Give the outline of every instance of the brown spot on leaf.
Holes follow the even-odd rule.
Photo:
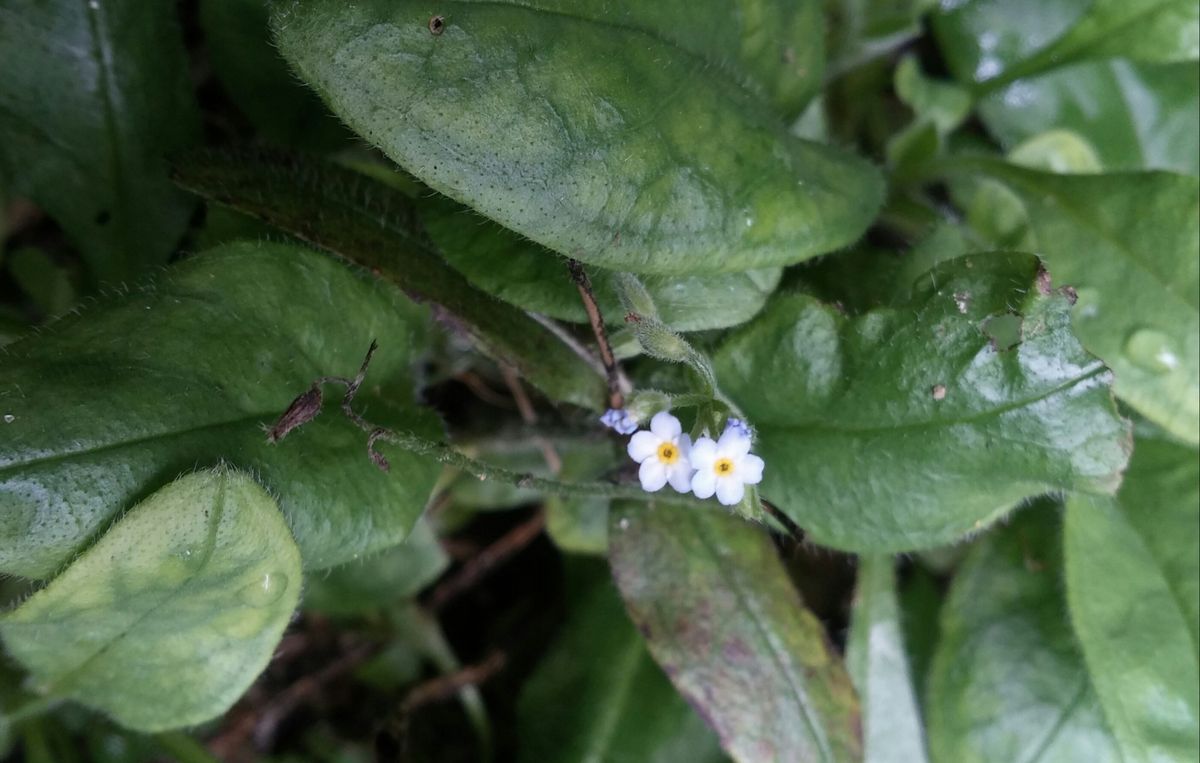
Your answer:
[[[441,15],[434,15],[429,19],[428,26],[430,32],[435,36],[439,36],[445,31],[445,18]]]

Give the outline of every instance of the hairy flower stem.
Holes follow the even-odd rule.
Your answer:
[[[624,485],[605,482],[564,482],[506,469],[468,457],[447,444],[427,439],[410,432],[389,429],[375,425],[353,409],[353,401],[364,380],[372,357],[379,345],[373,341],[356,376],[352,378],[329,376],[317,379],[310,389],[299,395],[280,418],[288,420],[286,428],[278,422],[270,431],[269,439],[275,443],[316,416],[309,403],[314,396],[313,391],[327,384],[335,384],[346,388],[341,403],[342,413],[368,435],[367,441],[368,455],[380,469],[386,471],[389,467],[386,457],[377,450],[377,443],[384,442],[396,445],[408,451],[456,468],[480,479],[505,482],[521,488],[535,489],[565,497],[599,497],[703,506],[701,502],[687,495],[663,493],[647,493],[635,484]],[[305,416],[296,417],[296,409],[307,408]]]

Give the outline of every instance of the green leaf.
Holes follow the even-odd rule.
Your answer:
[[[1043,500],[1019,512],[1012,526],[999,529],[976,546],[958,571],[942,614],[942,634],[934,660],[927,697],[928,736],[933,760],[946,763],[991,763],[995,761],[1077,761],[1089,763],[1121,763],[1122,759],[1107,728],[1070,627],[1062,593],[1059,506]]]
[[[220,469],[182,477],[138,504],[53,581],[13,611],[0,617],[0,633],[9,652],[25,666],[47,694],[73,699],[107,713],[127,727],[147,732],[203,723],[226,710],[266,666],[297,603],[300,589],[300,556],[283,517],[266,491],[243,473]]]
[[[1195,62],[1157,65],[1115,60],[1081,63],[1015,82],[983,99],[978,110],[988,128],[1006,149],[1049,129],[1068,129],[1086,138],[1108,170],[1164,169],[1193,175],[1200,174],[1200,71]]]
[[[1078,291],[1073,326],[1084,346],[1104,360],[1115,373],[1114,392],[1139,412],[1187,442],[1200,443],[1200,298],[1194,285],[1200,280],[1200,179],[1158,172],[1074,176],[1032,171],[993,160],[960,158],[955,161],[962,169],[975,170],[1004,183],[1024,202],[1038,246],[1056,283],[1070,285]]]
[[[173,4],[133,0],[109,0],[99,3],[52,0],[13,0],[0,7],[0,143],[0,177],[10,182],[9,192],[30,197],[59,222],[84,255],[96,280],[119,282],[165,262],[185,230],[193,202],[170,185],[163,155],[193,143],[199,136],[199,124]]]
[[[957,128],[968,115],[972,104],[970,92],[950,82],[944,82],[929,78],[922,72],[915,56],[909,54],[897,65],[894,77],[896,94],[901,100],[912,108],[919,118],[936,126],[938,133],[943,135]]]
[[[419,226],[412,200],[381,182],[346,169],[322,163],[305,163],[286,155],[260,151],[224,153],[206,152],[193,154],[179,161],[174,169],[177,182],[207,198],[263,220],[327,250],[390,281],[415,298],[435,304],[435,316],[466,335],[485,353],[516,368],[521,375],[552,398],[599,410],[604,407],[606,388],[601,374],[581,360],[559,337],[518,309],[497,300],[471,286],[464,277],[446,265]]]
[[[199,4],[199,20],[213,69],[225,91],[263,137],[273,143],[316,150],[332,149],[349,142],[352,136],[328,111],[318,97],[296,80],[271,42],[268,26],[269,11],[264,0],[202,0]]]
[[[581,323],[589,322],[577,288],[568,273],[567,260],[442,197],[422,203],[422,219],[431,237],[449,263],[465,275],[473,285],[515,306],[563,320]],[[661,312],[661,320],[678,331],[695,331],[730,327],[747,321],[760,310],[780,280],[781,268],[769,268],[738,273],[704,276],[647,276],[643,281]],[[588,272],[599,307],[609,325],[623,325],[625,313],[616,294],[613,272],[593,267]]]
[[[449,559],[427,522],[419,520],[403,543],[364,559],[355,560],[310,577],[305,588],[303,608],[327,614],[347,616],[383,608],[415,595],[441,575],[449,565]]]
[[[1200,700],[1195,689],[1200,683],[1197,600],[1200,590],[1200,471],[1195,450],[1168,443],[1138,439],[1127,482],[1115,500],[1077,496],[1068,501],[1065,534],[1067,589],[1071,618],[1101,704],[1126,761],[1188,760],[1200,746]]]
[[[575,585],[569,597],[571,606],[565,628],[522,691],[518,707],[519,762],[556,763],[595,761],[654,761],[658,763],[714,763],[725,759],[711,731],[675,690],[647,650],[608,581],[597,575],[586,575],[587,583]],[[589,566],[581,569],[603,573]]]
[[[1150,62],[1190,61],[1200,57],[1200,10],[1194,0],[969,0],[950,4],[933,17],[933,28],[949,67],[959,81],[977,83],[985,91],[1021,78],[1082,60],[1121,58]]]
[[[804,295],[781,296],[757,319],[731,336],[719,349],[714,359],[721,388],[742,408],[760,435],[756,451],[766,462],[761,494],[789,515],[819,544],[861,552],[904,551],[943,545],[996,520],[1021,499],[1057,489],[1115,492],[1129,449],[1129,429],[1116,413],[1109,386],[1111,374],[1077,344],[1069,328],[1069,303],[1060,293],[1042,293],[1037,259],[1029,255],[994,253],[949,260],[918,279],[908,303],[851,318]]]
[[[838,3],[826,3],[829,30],[830,48],[827,81],[831,81],[842,73],[902,46],[921,34],[920,18],[924,11],[936,4],[936,0],[846,0]]]
[[[281,52],[345,122],[426,184],[543,246],[585,262],[619,270],[672,275],[743,271],[792,263],[849,244],[863,232],[879,207],[884,187],[871,165],[839,150],[797,139],[737,72],[721,65],[721,51],[739,38],[726,30],[740,28],[738,11],[729,4],[660,3],[454,2],[442,6],[438,32],[431,32],[431,11],[425,3],[379,0],[349,5],[336,0],[307,0],[279,5],[273,22]],[[811,3],[758,3],[739,18],[762,20],[761,34],[770,35],[769,17],[795,7],[804,18]],[[789,54],[777,47],[764,53],[785,69]],[[802,26],[807,41],[818,25]]]
[[[723,511],[654,504],[619,503],[613,506],[609,530],[610,558],[614,577],[633,619],[649,645],[650,651],[680,692],[705,716],[721,738],[723,748],[738,762],[782,759],[811,761],[854,761],[862,758],[857,701],[841,661],[831,649],[820,623],[803,605],[768,535],[759,527],[733,517]]]
[[[42,579],[68,560],[124,509],[175,474],[224,461],[251,471],[275,492],[310,569],[331,566],[402,541],[420,514],[439,472],[436,463],[404,453],[390,454],[391,473],[381,473],[366,455],[365,434],[332,410],[273,446],[263,432],[316,377],[355,373],[372,338],[382,343],[359,402],[373,421],[437,437],[435,417],[406,403],[412,396],[409,368],[424,345],[426,313],[389,290],[377,287],[322,254],[294,245],[241,243],[205,253],[172,267],[152,286],[117,297],[54,324],[49,330],[9,346],[0,369],[0,429],[5,439],[0,459],[0,571]]]
[[[889,556],[867,556],[859,558],[858,581],[846,654],[847,667],[861,699],[866,763],[920,763],[927,760],[922,723],[907,662],[898,600],[893,558]]]

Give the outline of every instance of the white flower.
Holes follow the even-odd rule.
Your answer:
[[[751,439],[743,426],[729,425],[718,441],[702,436],[690,450],[691,466],[696,470],[691,481],[692,492],[699,498],[709,498],[715,493],[720,503],[727,506],[737,505],[744,496],[746,484],[756,484],[761,481],[764,462],[760,457],[749,453],[751,446]]]
[[[628,445],[628,453],[636,462],[640,463],[639,476],[643,489],[649,492],[656,492],[669,483],[677,492],[686,493],[690,489],[692,470],[689,459],[691,444],[690,436],[682,433],[680,421],[665,411],[657,414],[651,419],[649,431],[640,431],[634,434]]]
[[[638,426],[636,418],[627,411],[620,409],[609,409],[600,419],[601,423],[607,427],[614,430],[620,434],[627,435],[636,431]]]

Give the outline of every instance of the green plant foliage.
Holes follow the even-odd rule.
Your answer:
[[[1116,499],[1074,497],[1068,502],[1065,535],[1067,590],[1072,622],[1107,719],[1125,760],[1187,760],[1200,745],[1200,701],[1194,688],[1200,684],[1200,650],[1197,635],[1200,625],[1197,597],[1200,592],[1200,525],[1200,471],[1196,451],[1166,442],[1140,439],[1127,481]]]
[[[758,428],[761,454],[767,464],[760,492],[793,518],[819,544],[859,551],[896,551],[924,548],[949,542],[989,524],[1023,498],[1064,487],[1108,494],[1115,490],[1128,455],[1129,435],[1112,402],[1107,369],[1080,348],[1070,332],[1067,298],[1040,290],[1036,257],[999,254],[953,259],[918,280],[908,304],[849,318],[807,296],[782,296],[759,318],[731,336],[715,357],[718,380]]]
[[[657,3],[623,18],[622,6],[594,3],[586,7],[455,1],[435,21],[425,4],[378,1],[354,5],[328,0],[278,4],[273,24],[281,52],[341,118],[426,184],[550,249],[596,265],[644,273],[679,274],[740,271],[795,262],[846,245],[858,237],[879,206],[883,185],[869,164],[833,148],[796,139],[756,93],[673,37],[670,14],[657,19]]]
[[[1200,751],[1200,6],[1197,0],[195,0],[0,0],[0,759],[37,763],[476,761],[719,763],[1185,763]]]
[[[317,97],[293,77],[286,64],[270,43],[267,33],[269,14],[266,3],[261,0],[200,0],[199,18],[210,53],[210,59],[224,89],[263,137],[275,143],[312,149],[334,148],[349,142],[351,135],[321,105]]]
[[[130,728],[153,731],[197,724],[215,717],[230,706],[266,665],[296,605],[300,588],[300,555],[282,515],[268,493],[245,474],[219,468],[180,478],[133,508],[46,587],[0,619],[0,634],[8,651],[28,669],[45,692],[98,708]]]
[[[451,562],[439,544],[436,536],[427,522],[419,521],[401,544],[365,558],[352,561],[310,576],[305,587],[303,605],[305,609],[332,615],[348,616],[383,609],[414,596],[440,576]]]
[[[116,282],[140,276],[147,266],[164,263],[184,231],[193,203],[168,183],[164,154],[191,144],[199,137],[199,120],[187,76],[186,62],[171,4],[120,0],[101,2],[63,2],[59,0],[13,0],[0,7],[0,142],[0,181],[9,180],[12,192],[30,196],[61,224],[87,259],[94,280]]]
[[[673,687],[649,653],[609,583],[602,578],[603,570],[575,563],[578,580],[571,591],[571,611],[558,639],[527,684],[520,699],[518,722],[524,742],[519,760],[540,763],[599,761],[656,761],[660,763],[714,763],[725,759],[713,734]]]
[[[992,761],[1055,760],[1117,763],[1123,759],[1106,725],[1070,627],[1062,587],[1060,506],[1043,500],[1021,511],[1011,526],[999,530],[975,547],[958,573],[942,614],[941,635],[930,678],[927,696],[928,733],[933,761],[949,763],[988,763]]]
[[[1015,82],[981,100],[978,111],[990,130],[1006,149],[1047,130],[1068,128],[1084,138],[1101,159],[1104,169],[1111,171],[1160,169],[1195,175],[1200,172],[1200,68],[1196,63],[1148,64],[1118,60],[1079,63]]]
[[[610,558],[614,577],[632,617],[654,656],[678,689],[699,710],[717,732],[726,751],[738,762],[781,758],[818,761],[850,761],[862,758],[858,704],[841,660],[831,650],[822,627],[799,599],[769,538],[756,527],[721,511],[683,508],[653,504],[615,504],[609,524]]]
[[[922,723],[907,661],[902,630],[893,558],[889,556],[860,556],[852,622],[846,650],[847,667],[858,692],[862,709],[864,733],[864,760],[868,763],[920,763],[927,760]]]
[[[1073,324],[1083,345],[1114,369],[1114,392],[1145,416],[1190,443],[1200,442],[1200,294],[1190,286],[1200,280],[1200,179],[1158,172],[1068,176],[1037,172],[998,162],[978,160],[966,164],[1006,184],[1024,202],[1037,243],[1056,283],[1072,285],[1078,294]]]
[[[435,316],[451,328],[464,332],[483,352],[518,369],[522,375],[552,398],[600,409],[604,391],[603,380],[554,334],[528,316],[472,287],[462,276],[445,264],[419,227],[412,202],[404,194],[358,173],[327,165],[313,165],[268,152],[206,153],[182,160],[175,166],[175,177],[182,185],[218,202],[253,215],[385,278],[413,297],[437,305]]]
[[[942,5],[946,10],[934,15],[933,26],[952,72],[961,81],[979,83],[985,90],[1076,61],[1121,58],[1152,62],[1194,61],[1200,54],[1200,10],[1192,0],[967,0]]]
[[[267,443],[264,425],[269,426],[314,379],[330,373],[353,373],[372,338],[384,342],[370,383],[390,392],[387,403],[373,395],[369,406],[378,418],[429,436],[438,431],[430,414],[403,403],[413,392],[405,377],[424,341],[425,312],[390,291],[376,287],[320,254],[296,246],[240,243],[206,253],[171,268],[151,286],[116,297],[55,324],[49,332],[9,346],[0,374],[5,448],[0,463],[0,570],[42,579],[66,562],[121,511],[171,477],[195,467],[227,462],[251,471],[273,490],[300,546],[306,568],[324,568],[399,542],[407,535],[431,492],[438,468],[428,460],[400,453],[391,458],[391,473],[384,474],[366,457],[365,434],[335,415],[322,416],[276,445]]]
[[[566,260],[448,200],[440,198],[422,205],[424,226],[448,262],[465,275],[474,286],[516,306],[562,320],[584,323],[588,320],[577,289],[568,276]],[[663,322],[681,332],[733,327],[750,319],[760,310],[780,280],[781,268],[769,268],[738,273],[691,276],[647,276],[643,282],[660,308]],[[617,296],[613,273],[597,268],[590,271],[590,280],[603,315],[611,325],[623,322],[624,314]]]

